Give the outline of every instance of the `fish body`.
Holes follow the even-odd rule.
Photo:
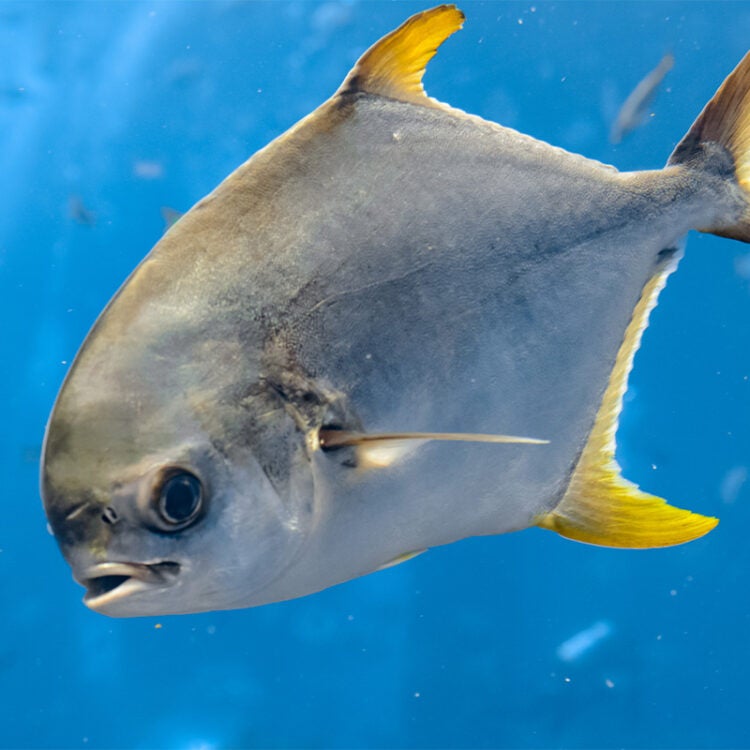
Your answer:
[[[451,5],[416,15],[365,53],[334,97],[248,161],[171,227],[101,314],[71,368],[47,426],[41,488],[51,527],[92,609],[116,616],[175,613],[250,606],[301,596],[409,558],[423,549],[479,534],[498,534],[538,525],[576,539],[620,546],[655,546],[686,541],[707,532],[717,521],[674,508],[621,480],[614,458],[614,432],[634,352],[659,290],[679,257],[682,237],[692,227],[744,238],[747,202],[737,161],[728,146],[703,140],[696,124],[664,170],[626,174],[433,101],[420,88],[424,67],[441,41],[462,25],[463,16]],[[513,437],[494,445],[483,433],[526,436],[541,444]],[[461,440],[430,439],[430,433],[463,433]]]

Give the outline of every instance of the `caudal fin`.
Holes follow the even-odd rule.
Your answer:
[[[734,222],[726,226],[710,227],[701,230],[750,243],[750,51],[726,79],[673,152],[668,163],[672,165],[681,164],[699,163],[712,156],[705,152],[719,144],[732,159],[739,203],[745,206]]]

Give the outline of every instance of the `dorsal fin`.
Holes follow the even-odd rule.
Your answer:
[[[399,27],[382,38],[363,54],[345,80],[338,93],[345,94],[364,92],[427,106],[434,106],[438,104],[425,95],[422,80],[427,65],[442,42],[463,26],[464,14],[453,5],[442,5],[411,16]]]
[[[657,298],[677,260],[673,257],[647,284],[635,309],[620,349],[594,425],[562,499],[555,509],[537,520],[537,526],[555,531],[563,536],[587,543],[616,547],[643,548],[668,546],[690,541],[705,534],[716,526],[718,520],[674,507],[661,498],[643,492],[634,484],[624,479],[615,458],[615,438],[629,373],[651,310],[655,306]]]

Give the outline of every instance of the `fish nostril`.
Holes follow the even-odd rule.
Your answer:
[[[108,524],[113,525],[120,519],[115,510],[112,506],[107,506],[103,512],[101,517],[104,522]]]

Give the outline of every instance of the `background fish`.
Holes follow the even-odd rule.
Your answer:
[[[690,227],[747,240],[746,110],[749,59],[739,65],[676,149],[666,170],[624,174],[437,103],[423,94],[421,77],[436,48],[464,19],[452,5],[415,15],[365,53],[333,98],[245,164],[171,228],[102,314],[75,361],[49,421],[41,482],[49,522],[93,609],[113,615],[155,614],[247,606],[296,597],[402,560],[427,547],[478,534],[499,533],[537,525],[583,541],[620,546],[657,546],[687,541],[713,528],[715,520],[667,506],[622,480],[614,460],[614,436],[627,376],[651,307],[679,255],[679,240]],[[433,432],[516,435],[550,442],[541,446],[513,437],[510,445],[425,440]],[[372,462],[372,442],[378,448],[419,444]]]
[[[641,125],[656,95],[658,88],[666,75],[672,68],[674,64],[674,56],[668,52],[660,61],[658,65],[641,80],[627,98],[619,111],[610,131],[610,141],[614,144],[620,143],[624,136]]]

